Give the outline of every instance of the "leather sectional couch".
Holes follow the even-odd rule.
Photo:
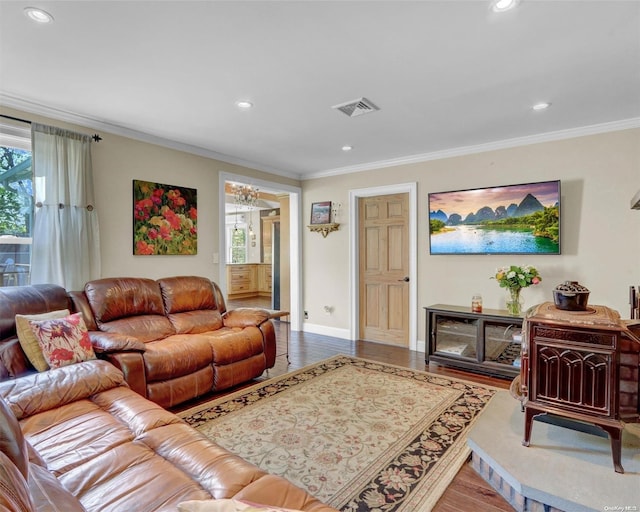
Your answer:
[[[227,311],[224,299],[217,285],[204,277],[182,276],[155,280],[140,278],[108,278],[87,282],[83,291],[69,292],[52,285],[0,288],[0,379],[19,376],[32,371],[32,367],[22,351],[17,339],[14,318],[16,313],[31,314],[60,309],[82,312],[95,351],[99,358],[109,361],[122,371],[128,384],[133,390],[166,408],[171,407],[209,392],[224,390],[253,379],[275,365],[275,332],[266,310],[247,308]]]
[[[207,439],[176,416],[145,396],[168,406],[213,389],[220,389],[257,376],[275,361],[275,336],[267,312],[245,310],[227,311],[218,287],[205,278],[176,277],[156,281],[130,278],[101,280],[86,284],[85,291],[70,293],[55,284],[0,288],[0,511],[131,511],[177,511],[178,504],[185,501],[234,499],[253,504],[316,512],[336,511],[282,478],[268,474]],[[63,309],[82,311],[98,358],[38,373],[29,362],[16,336],[15,314],[42,314]],[[168,340],[175,342],[176,351],[172,351]]]
[[[214,500],[230,499],[297,510],[321,512],[335,511],[284,479],[267,473],[211,442],[176,416],[132,391],[117,368],[104,360],[91,360],[0,383],[0,511],[65,511],[125,512],[177,511],[178,504],[190,500]]]

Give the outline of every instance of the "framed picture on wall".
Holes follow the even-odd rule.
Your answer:
[[[313,225],[322,224],[329,224],[331,221],[331,201],[326,201],[324,202],[318,202],[312,203],[311,212],[311,219],[310,223]]]
[[[133,180],[133,255],[197,255],[197,190],[195,189],[138,180]]]

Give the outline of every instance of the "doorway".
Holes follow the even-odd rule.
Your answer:
[[[301,321],[300,317],[301,305],[300,280],[299,219],[301,190],[297,187],[220,172],[219,177],[219,209],[220,213],[219,234],[219,284],[224,294],[228,299],[254,296],[263,300],[269,300],[269,309],[277,309],[290,311],[291,330],[300,330]],[[241,212],[241,208],[236,209],[236,203],[231,192],[233,183],[257,188],[259,193],[255,204]],[[233,261],[235,254],[230,246],[229,229],[245,230],[246,238],[238,237],[246,242],[247,256],[243,262]],[[229,273],[233,273],[233,279],[229,279]]]
[[[417,344],[417,185],[413,183],[397,185],[354,190],[350,191],[350,224],[359,228],[353,230],[350,237],[351,251],[351,336],[354,340],[363,339],[404,346],[417,351]],[[401,228],[400,216],[405,218],[406,226]]]

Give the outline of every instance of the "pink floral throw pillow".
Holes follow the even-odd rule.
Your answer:
[[[56,368],[96,358],[89,337],[88,332],[81,313],[75,313],[63,318],[37,321],[30,320],[29,324],[35,335],[42,350],[43,356],[51,368]]]

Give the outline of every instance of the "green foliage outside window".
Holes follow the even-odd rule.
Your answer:
[[[27,213],[31,207],[32,186],[31,169],[30,161],[26,162],[31,156],[31,152],[13,148],[0,146],[0,235],[23,235],[28,233],[29,229]],[[21,169],[19,164],[23,164]]]
[[[21,214],[21,203],[17,193],[0,185],[0,235],[19,235],[27,232],[24,215]]]
[[[245,228],[236,227],[232,230],[231,241],[231,263],[246,263],[246,239],[247,233]]]

